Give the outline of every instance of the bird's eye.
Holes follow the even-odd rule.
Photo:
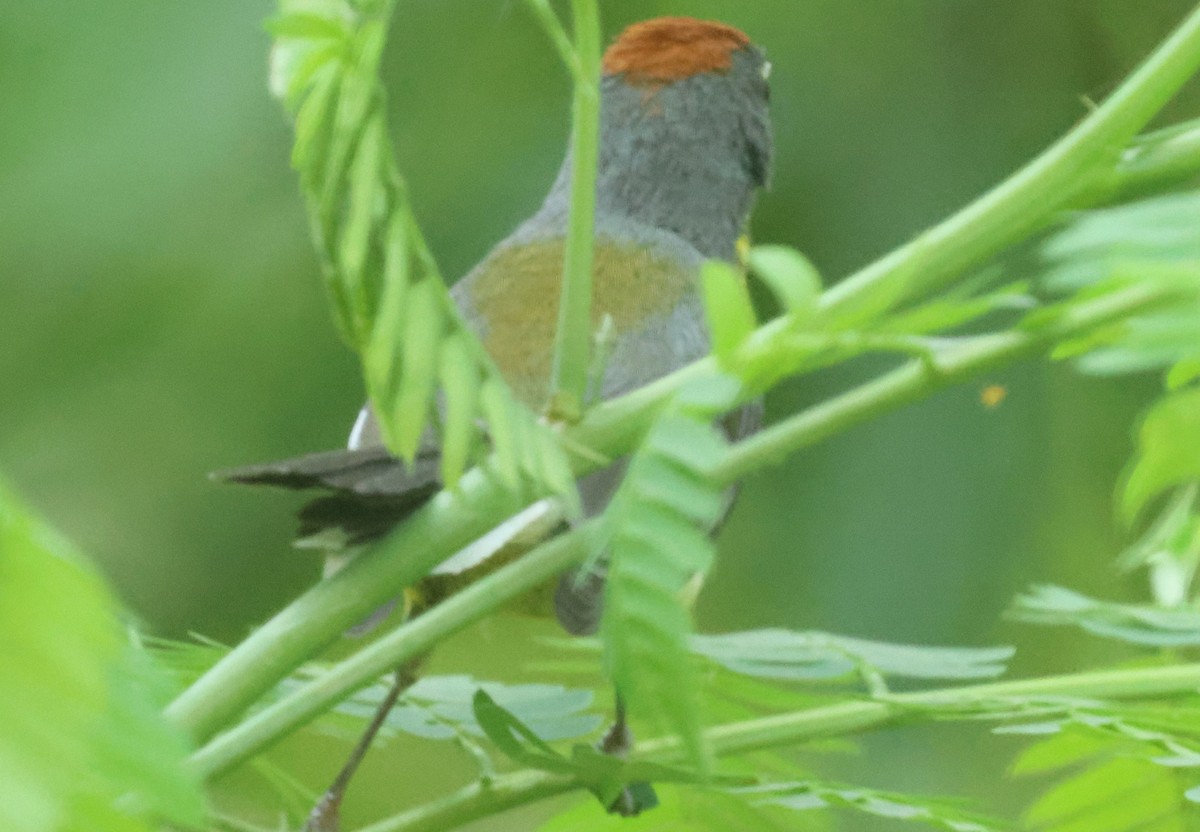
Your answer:
[[[761,69],[761,75],[764,80],[769,80],[773,67],[772,63],[768,61],[765,61]]]

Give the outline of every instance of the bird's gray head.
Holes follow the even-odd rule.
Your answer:
[[[640,224],[671,231],[687,240],[704,256],[732,260],[758,188],[769,181],[773,147],[768,109],[770,63],[744,33],[725,24],[682,17],[663,17],[628,27],[605,53],[601,86],[601,135],[597,193],[598,225]],[[544,220],[565,214],[570,186],[569,156],[541,213]]]

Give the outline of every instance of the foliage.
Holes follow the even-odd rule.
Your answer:
[[[1058,720],[1000,728],[1004,732],[1047,737],[1026,749],[1012,765],[1015,776],[1063,774],[1063,779],[1045,792],[1027,811],[1025,819],[1031,828],[1053,832],[1078,829],[1103,829],[1122,832],[1145,828],[1190,830],[1200,817],[1200,810],[1194,805],[1196,777],[1188,772],[1200,762],[1192,708],[1164,708],[1158,707],[1092,710],[1083,704]]]
[[[625,790],[663,786],[664,804],[628,828],[794,828],[816,810],[833,808],[960,832],[988,832],[1005,826],[953,803],[813,779],[787,752],[791,746],[902,722],[1000,722],[997,733],[1037,738],[1013,766],[1014,774],[1059,778],[1025,814],[1026,825],[1050,831],[1193,828],[1200,791],[1188,771],[1200,765],[1195,706],[1137,704],[1158,696],[1191,697],[1200,684],[1200,669],[1163,652],[1126,669],[1000,681],[1013,649],[900,645],[849,636],[775,629],[701,636],[692,633],[689,602],[715,559],[710,533],[737,481],[789,453],[947,386],[1028,356],[1050,353],[1092,373],[1165,372],[1166,390],[1141,419],[1137,451],[1120,488],[1120,512],[1129,525],[1146,524],[1123,564],[1151,570],[1153,604],[1112,603],[1048,585],[1018,599],[1011,615],[1029,623],[1068,625],[1141,648],[1185,648],[1200,643],[1193,579],[1200,554],[1197,490],[1200,486],[1200,193],[1185,191],[1122,204],[1122,177],[1176,186],[1200,169],[1200,158],[1171,156],[1197,125],[1134,138],[1200,65],[1200,9],[1068,137],[970,207],[829,289],[802,254],[776,245],[749,250],[746,265],[780,309],[773,321],[759,322],[745,274],[732,264],[707,263],[700,274],[713,356],[628,397],[576,412],[587,365],[591,204],[586,184],[576,191],[562,309],[550,427],[517,401],[456,309],[418,224],[392,148],[379,69],[395,0],[280,0],[270,85],[295,120],[294,164],[303,187],[335,320],[361,360],[369,394],[390,449],[405,460],[436,443],[447,492],[406,522],[423,557],[446,556],[429,529],[454,512],[479,524],[549,494],[577,513],[574,478],[628,456],[626,477],[604,515],[497,569],[486,593],[458,595],[479,618],[531,587],[540,555],[557,546],[607,578],[600,636],[604,670],[637,723],[671,729],[622,758],[597,750],[593,691],[432,675],[410,689],[385,726],[423,739],[456,741],[479,762],[480,781],[382,823],[375,830],[443,829],[567,790],[588,790],[607,808]],[[156,653],[188,694],[203,684],[232,691],[221,732],[185,761],[185,741],[161,717],[160,670],[137,641],[122,637],[115,604],[74,553],[0,491],[0,634],[17,646],[0,682],[0,797],[14,829],[149,829],[162,822],[195,827],[207,819],[194,775],[219,747],[231,761],[252,757],[310,716],[294,702],[327,682],[346,693],[314,727],[344,735],[366,719],[386,694],[374,665],[393,648],[407,661],[469,620],[428,613],[358,652],[372,661],[279,668],[253,639],[237,648],[165,645]],[[731,444],[717,426],[783,380],[868,357],[881,358],[888,371]],[[529,0],[576,83],[576,185],[594,173],[597,4],[576,0],[574,41],[544,0]],[[299,619],[351,617],[374,576],[367,553],[322,595],[303,598],[273,621],[290,649],[321,650],[331,633],[297,632]],[[604,828],[613,823],[591,801],[547,823],[546,830]],[[1012,275],[992,260],[1014,244],[1033,240],[1040,258],[1032,274]],[[743,707],[737,719],[713,726],[704,706],[722,697]],[[1171,176],[1129,164],[1150,165],[1161,150]],[[1065,209],[1103,200],[1119,204],[1068,214]],[[916,688],[893,693],[892,678]]]
[[[182,770],[187,748],[183,737],[162,719],[164,683],[152,661],[119,622],[117,604],[102,581],[73,547],[25,509],[8,487],[0,483],[0,644],[4,644],[0,691],[0,815],[3,827],[14,832],[45,832],[49,830],[93,830],[97,832],[134,832],[155,829],[164,821],[191,827],[202,823],[207,813],[199,783]]]
[[[442,478],[452,488],[480,449],[482,424],[496,459],[494,470],[512,490],[520,490],[526,481],[575,503],[574,481],[558,444],[512,396],[493,363],[463,323],[414,218],[404,181],[394,161],[386,120],[385,95],[377,74],[393,0],[286,0],[269,26],[277,41],[272,56],[271,88],[294,116],[296,136],[292,160],[308,198],[314,233],[337,324],[361,356],[368,392],[389,448],[408,461],[414,458],[436,416],[440,438]]]
[[[796,725],[828,718],[848,731],[918,712],[941,718],[1001,718],[1040,713],[1083,721],[1082,710],[1052,694],[1073,689],[1067,681],[1021,694],[1022,684],[893,695],[885,678],[970,680],[999,676],[1013,650],[900,646],[825,634],[775,631],[692,636],[687,591],[710,568],[715,553],[706,533],[721,513],[723,490],[744,474],[809,441],[978,371],[1045,349],[1075,359],[1089,372],[1171,367],[1171,394],[1147,415],[1125,489],[1125,513],[1131,521],[1166,488],[1187,489],[1196,476],[1185,436],[1194,393],[1187,386],[1195,359],[1195,195],[1178,194],[1068,217],[1042,245],[1043,273],[1037,280],[1006,278],[1000,268],[962,274],[1041,225],[1058,222],[1071,194],[1052,192],[1056,182],[1111,181],[1113,141],[1127,142],[1188,74],[1172,57],[1199,35],[1186,28],[1117,95],[1053,152],[920,240],[825,293],[816,271],[800,254],[778,246],[751,250],[747,263],[782,311],[773,322],[759,324],[744,275],[728,264],[706,264],[701,279],[715,359],[656,391],[638,430],[619,431],[620,407],[615,431],[588,413],[566,436],[578,451],[576,474],[632,450],[625,479],[588,544],[586,569],[607,576],[601,635],[605,668],[637,720],[668,724],[676,732],[631,761],[612,759],[581,743],[564,753],[549,743],[555,735],[578,736],[582,724],[559,692],[522,714],[500,701],[503,687],[474,693],[470,720],[464,716],[462,695],[477,683],[453,680],[454,701],[409,705],[392,720],[426,735],[483,734],[505,757],[538,773],[539,788],[586,788],[608,806],[623,787],[648,781],[698,786],[703,799],[739,800],[747,818],[766,806],[796,810],[835,806],[962,831],[998,827],[947,804],[794,778],[722,785],[711,755],[766,744],[756,719],[706,731],[701,692],[715,697],[722,682],[782,688],[760,701],[797,708]],[[511,400],[491,365],[458,320],[418,231],[387,144],[376,70],[389,3],[285,3],[276,22],[276,84],[297,117],[296,163],[308,192],[338,318],[362,356],[369,388],[396,451],[411,456],[425,428],[439,378],[447,407],[442,439],[450,484],[476,456],[475,418],[485,416],[495,466],[513,491],[525,476],[546,491],[570,492],[559,453],[510,416]],[[882,393],[850,394],[731,447],[713,426],[716,420],[787,378],[874,353],[910,359],[876,386]],[[1015,615],[1155,644],[1186,631],[1188,612],[1104,604],[1064,590],[1044,589],[1018,603]],[[586,124],[594,45],[581,27],[594,21],[594,5],[576,3],[577,39],[569,38],[546,3],[529,3],[576,81],[576,127]],[[811,710],[796,683],[849,677],[862,679],[874,701]],[[567,272],[560,328],[586,321],[587,247]],[[1184,510],[1175,506],[1146,539],[1157,550],[1185,551],[1192,495]],[[579,382],[581,338],[559,342],[556,380],[569,395]],[[1061,798],[1050,796],[1029,813],[1037,822],[1062,820]],[[1099,702],[1087,718],[1117,725],[1112,706]],[[415,811],[411,823],[431,823],[452,805]],[[365,712],[381,693],[374,687],[348,701]],[[587,210],[576,215],[573,232],[587,232]],[[1152,139],[1137,144],[1138,157],[1154,154]],[[439,377],[433,356],[450,356]],[[786,773],[792,768],[778,756],[770,765]],[[587,151],[590,127],[575,135]],[[671,799],[658,820],[671,823]],[[575,730],[555,732],[560,716]],[[561,821],[579,829],[580,814]]]

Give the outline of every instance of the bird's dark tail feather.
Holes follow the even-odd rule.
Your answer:
[[[218,471],[211,475],[213,479],[252,485],[267,485],[297,490],[320,489],[333,493],[317,498],[304,505],[299,513],[301,541],[337,532],[337,545],[350,545],[368,542],[383,535],[407,515],[428,501],[441,487],[436,450],[421,452],[411,465],[406,465],[380,446],[362,449],[321,452],[285,460]]]

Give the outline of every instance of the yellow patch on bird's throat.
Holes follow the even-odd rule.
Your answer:
[[[531,407],[541,408],[548,391],[558,314],[564,258],[564,241],[558,240],[517,245],[494,252],[469,279],[467,288],[475,313],[481,320],[485,347],[518,397]],[[606,316],[610,316],[615,340],[669,314],[684,296],[695,290],[692,271],[641,248],[597,241],[594,262],[591,318],[594,333]]]

